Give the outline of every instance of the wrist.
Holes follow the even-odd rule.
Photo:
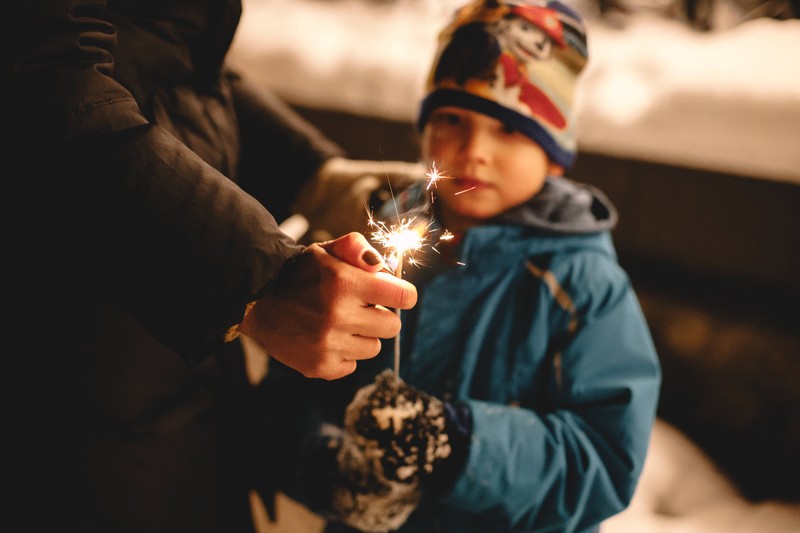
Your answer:
[[[244,325],[257,302],[258,301],[252,301],[246,305],[243,317],[239,323],[232,326],[227,330],[223,340],[226,342],[230,342],[236,339],[241,335],[246,333],[247,326]]]

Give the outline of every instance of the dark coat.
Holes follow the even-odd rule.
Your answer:
[[[186,532],[247,531],[251,528],[243,450],[237,427],[238,402],[247,385],[239,343],[222,343],[224,332],[243,317],[245,304],[259,296],[284,263],[302,249],[276,229],[294,197],[325,159],[340,152],[273,97],[225,68],[224,60],[242,10],[238,1],[13,1],[6,13],[10,43],[5,126],[10,149],[6,193],[13,202],[6,225],[11,286],[6,301],[15,316],[6,324],[20,348],[6,367],[13,410],[6,427],[14,467],[7,478],[18,498],[9,504],[26,518],[15,530],[103,532]]]

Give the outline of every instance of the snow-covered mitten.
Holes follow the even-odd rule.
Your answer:
[[[340,473],[347,481],[334,491],[334,505],[342,521],[362,531],[379,533],[399,528],[418,505],[425,481],[454,454],[448,429],[454,427],[450,419],[454,411],[444,402],[405,383],[389,369],[377,376],[373,383],[364,387],[357,392],[346,411],[344,429],[345,438],[337,457]],[[465,439],[459,438],[458,456],[462,458]]]

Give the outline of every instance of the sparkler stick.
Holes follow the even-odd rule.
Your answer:
[[[399,333],[395,336],[394,343],[394,368],[395,376],[399,379],[400,351],[400,335]],[[398,257],[398,264],[395,272],[398,279],[402,279],[403,260],[403,256],[401,253]],[[399,320],[401,317],[401,310],[398,306],[396,309],[396,314]]]
[[[403,279],[403,268],[406,253],[412,253],[420,249],[425,241],[425,233],[428,225],[418,224],[414,225],[414,219],[404,220],[396,225],[388,226],[382,222],[377,222],[373,219],[369,219],[369,225],[376,229],[372,233],[372,239],[386,248],[388,255],[385,260],[388,265],[394,269],[394,274],[399,279]],[[396,376],[400,377],[400,334],[394,337],[394,370]],[[394,311],[400,318],[400,307]],[[414,263],[413,256],[409,256],[409,262]]]
[[[373,229],[372,240],[386,248],[387,254],[384,258],[385,262],[391,267],[393,266],[396,277],[402,279],[404,263],[406,259],[412,264],[416,263],[413,253],[421,248],[425,242],[428,229],[433,222],[429,220],[427,223],[415,222],[415,216],[408,219],[402,219],[395,203],[395,208],[399,222],[395,225],[388,226],[383,222],[374,220],[370,215],[368,225]],[[426,174],[427,184],[426,191],[436,187],[437,181],[447,178],[439,171],[434,161],[430,169]],[[394,338],[394,369],[396,378],[399,379],[400,350],[400,334]],[[401,309],[396,308],[396,314],[400,319]],[[431,202],[433,202],[433,195],[431,191]]]
[[[397,278],[402,279],[406,253],[409,254],[408,261],[414,263],[413,253],[421,248],[425,241],[427,229],[430,224],[415,223],[415,218],[400,221],[397,225],[388,226],[384,223],[370,218],[368,224],[374,228],[372,239],[383,246],[387,250],[386,263],[393,268]],[[398,333],[394,340],[394,365],[395,375],[399,380],[400,344],[400,337]],[[399,319],[402,310],[398,307],[395,311]]]

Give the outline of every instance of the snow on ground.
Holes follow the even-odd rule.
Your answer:
[[[701,33],[680,22],[645,13],[627,17],[622,25],[609,26],[587,11],[590,58],[577,98],[579,148],[595,152],[744,175],[800,183],[800,45],[800,20],[754,19],[727,29]],[[424,81],[436,46],[436,34],[462,0],[245,0],[243,18],[230,55],[233,62],[248,68],[291,103],[401,121],[414,121]]]

